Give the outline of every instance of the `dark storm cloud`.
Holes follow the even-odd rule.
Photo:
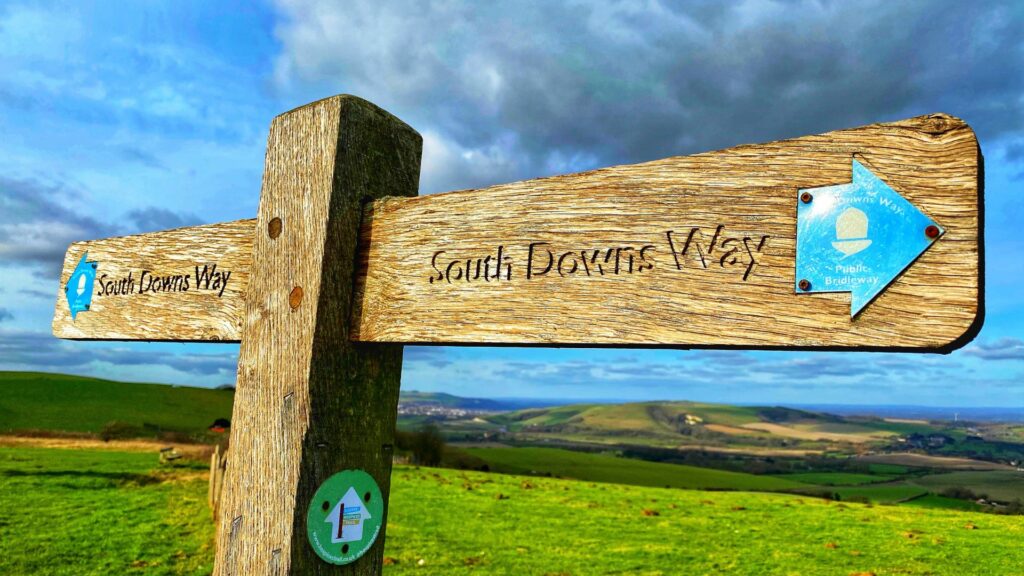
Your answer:
[[[33,265],[40,276],[53,279],[59,274],[65,252],[72,242],[191,225],[199,222],[196,216],[153,207],[133,210],[115,224],[84,215],[85,211],[78,208],[87,200],[80,191],[62,182],[44,182],[32,179],[22,179],[0,176],[0,209],[5,216],[0,222],[0,265]]]
[[[86,348],[56,339],[50,333],[14,330],[0,332],[0,366],[31,366],[35,369],[67,371],[82,367],[96,361],[123,366],[165,366],[189,374],[198,376],[219,374],[230,375],[235,373],[237,366],[237,353],[207,354],[185,354],[160,351],[150,351],[125,348],[91,347]]]
[[[83,201],[79,194],[62,183],[45,183],[35,180],[22,180],[0,176],[0,209],[6,215],[0,222],[0,265],[39,264],[52,274],[59,272],[64,253],[70,242],[112,235],[116,227],[82,214],[73,208]]]
[[[1024,40],[1024,4],[988,2],[883,2],[489,3],[393,3],[293,0],[282,2],[288,21],[277,30],[284,47],[276,72],[281,85],[325,86],[362,95],[406,117],[416,126],[440,132],[442,143],[427,138],[426,160],[432,147],[453,149],[437,154],[442,166],[427,167],[425,188],[438,189],[648,159],[817,132],[938,111],[961,115],[989,140],[1024,130]],[[493,168],[490,172],[471,170],[481,165]]]

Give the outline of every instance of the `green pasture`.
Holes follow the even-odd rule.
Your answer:
[[[882,475],[890,475],[897,476],[907,474],[910,470],[910,468],[906,466],[896,464],[876,463],[869,463],[868,468],[871,474]]]
[[[930,475],[914,479],[913,483],[937,493],[950,488],[966,488],[979,495],[983,495],[999,501],[1008,502],[1019,499],[1024,501],[1024,472],[1009,470],[1003,471],[959,471]]]
[[[585,575],[596,574],[662,575],[684,574],[833,576],[854,574],[955,576],[1024,574],[1024,548],[1019,546],[1024,530],[1019,518],[901,506],[870,506],[786,495],[743,492],[712,492],[624,486],[553,479],[427,469],[397,468],[393,478],[393,494],[386,555],[391,563],[385,573],[394,575],[431,574]]]
[[[1024,575],[1024,525],[1019,518],[915,506],[870,506],[789,495],[746,492],[709,492],[400,466],[395,469],[386,550],[386,575],[465,574],[526,575],[689,574],[825,576],[870,573],[880,576]],[[211,568],[213,528],[206,504],[205,466],[161,469],[154,454],[83,450],[0,447],[0,574],[96,576],[114,574],[179,575],[208,574]]]
[[[974,502],[931,494],[912,499],[901,504],[903,506],[911,506],[936,509],[947,509],[969,511],[979,511],[982,507]]]
[[[488,463],[491,471],[509,474],[548,475],[586,481],[676,488],[772,491],[807,488],[806,484],[778,477],[756,475],[689,466],[622,458],[610,455],[587,453],[551,448],[471,448],[466,451]]]
[[[129,383],[58,374],[19,372],[0,372],[0,432],[32,430],[97,433],[108,423],[115,421],[139,427],[149,426],[154,432],[158,429],[189,433],[203,433],[216,418],[231,418],[233,391],[151,384]]]
[[[840,497],[844,501],[861,499],[876,503],[893,504],[910,500],[927,494],[929,490],[904,482],[894,482],[896,483],[871,485],[832,487],[828,489]]]
[[[206,575],[212,570],[212,540],[214,531],[206,499],[206,465],[160,470],[156,453],[130,453],[106,451],[0,447],[0,575],[98,575]]]
[[[884,482],[892,479],[892,476],[877,474],[871,474],[836,472],[809,472],[805,473],[794,473],[775,476],[778,478],[785,479],[808,484],[814,484],[826,486],[851,486]]]

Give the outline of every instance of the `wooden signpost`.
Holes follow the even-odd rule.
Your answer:
[[[421,137],[383,109],[354,97],[337,95],[276,117],[271,126],[257,219],[72,244],[67,253],[53,324],[54,335],[71,339],[241,342],[231,445],[218,526],[216,574],[379,574],[381,566],[403,343],[891,350],[948,352],[971,340],[983,318],[982,157],[972,130],[958,118],[939,114],[796,139],[417,198]],[[342,471],[377,482],[383,503],[370,488],[323,499]],[[351,538],[374,525],[381,533],[361,558],[342,557]]]

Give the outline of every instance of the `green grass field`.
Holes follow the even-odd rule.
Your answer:
[[[973,502],[930,494],[907,501],[902,504],[904,506],[912,506],[939,509],[948,509],[970,511],[979,511],[982,507]]]
[[[979,495],[984,495],[997,500],[1007,502],[1019,499],[1024,501],[1024,472],[1014,471],[959,471],[947,473],[936,474],[914,479],[913,483],[935,492],[940,492],[948,488],[967,488]]]
[[[0,372],[0,432],[36,430],[98,433],[108,422],[117,421],[140,427],[148,425],[166,430],[190,433],[202,433],[217,418],[231,418],[233,391],[151,384],[128,383],[57,374],[13,372]]]
[[[891,480],[893,476],[855,473],[835,472],[810,472],[806,473],[794,473],[776,476],[776,477],[803,483],[827,486],[848,486],[877,483]]]
[[[871,572],[877,576],[1024,575],[1024,525],[1019,518],[908,506],[863,506],[788,495],[742,492],[705,492],[399,466],[394,472],[387,546],[387,575],[427,574],[590,575],[615,574],[648,575],[689,574],[829,576]],[[160,471],[154,454],[103,451],[2,447],[0,459],[0,574],[18,576],[140,574],[152,575],[205,574],[211,569],[213,528],[205,502],[205,473],[197,467]]]
[[[891,504],[898,503],[925,495],[929,490],[908,483],[898,482],[890,484],[834,487],[830,490],[839,495],[842,500],[865,499],[876,503]]]
[[[906,474],[911,470],[906,466],[894,464],[876,463],[871,463],[867,465],[869,470],[872,474],[885,475],[894,475],[896,476]]]
[[[203,575],[211,572],[213,527],[206,499],[206,466],[160,471],[156,453],[130,453],[106,451],[0,447],[0,575],[63,575],[72,576],[122,574],[171,575]]]
[[[549,448],[469,448],[467,452],[486,461],[491,471],[509,474],[547,475],[593,482],[607,482],[632,485],[698,489],[716,489],[774,491],[807,488],[807,484],[779,477],[756,475],[689,466],[654,462]]]

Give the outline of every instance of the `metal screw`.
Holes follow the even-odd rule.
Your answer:
[[[938,238],[940,231],[938,227],[934,225],[930,225],[925,228],[925,234],[928,238],[933,239]]]
[[[324,501],[322,504],[322,508],[325,512],[326,511],[328,510],[330,506],[328,501]]]
[[[801,279],[798,284],[799,289],[803,291],[806,291],[810,290],[811,286],[811,282],[805,279]]]
[[[800,200],[805,204],[809,203],[813,200],[813,196],[811,193],[807,192],[803,192],[800,196]]]

